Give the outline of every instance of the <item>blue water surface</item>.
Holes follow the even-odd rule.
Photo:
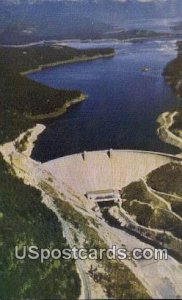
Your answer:
[[[71,45],[79,48],[106,47],[113,47],[117,50],[115,57],[58,66],[53,68],[46,69],[38,73],[30,74],[28,77],[34,80],[55,88],[72,89],[79,89],[89,97],[83,102],[69,109],[65,114],[49,124],[44,132],[40,135],[33,151],[32,157],[37,160],[44,162],[58,157],[89,150],[114,149],[134,149],[155,151],[173,153],[177,152],[175,148],[160,141],[156,133],[156,119],[160,113],[173,109],[178,105],[177,101],[171,89],[165,82],[162,73],[165,65],[176,56],[176,41],[167,39],[149,40],[141,43],[104,41],[82,43],[76,41],[71,43]]]

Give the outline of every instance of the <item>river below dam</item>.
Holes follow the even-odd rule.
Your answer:
[[[66,113],[55,120],[47,124],[47,128],[39,137],[35,145],[32,155],[33,159],[43,162],[67,155],[85,151],[109,149],[132,149],[172,153],[178,153],[177,149],[160,141],[156,132],[157,125],[156,120],[160,113],[174,109],[178,106],[178,102],[171,89],[165,82],[162,73],[165,66],[169,61],[176,57],[176,40],[172,39],[152,39],[141,42],[97,41],[82,42],[78,41],[68,42],[66,45],[79,48],[112,47],[116,49],[116,55],[112,58],[107,58],[58,66],[42,70],[41,72],[29,74],[27,77],[39,82],[55,88],[70,89],[78,89],[89,96],[86,100],[68,109]]]

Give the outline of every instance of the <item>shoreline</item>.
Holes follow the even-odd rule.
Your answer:
[[[179,114],[178,110],[174,111],[164,112],[162,114],[158,116],[157,120],[156,120],[159,125],[158,129],[157,130],[158,137],[164,142],[173,146],[174,146],[180,150],[180,152],[178,155],[180,158],[182,155],[182,138],[181,138],[171,131],[171,127],[176,124],[175,123],[175,117]],[[167,84],[173,91],[173,92],[177,99],[181,99],[181,95],[182,81],[180,74],[181,74],[179,66],[180,66],[181,51],[181,42],[177,41],[176,40],[176,44],[178,48],[177,51],[177,57],[169,62],[165,67],[163,71],[163,75],[164,79]],[[174,73],[174,69],[176,66],[176,74]]]
[[[85,55],[81,57],[74,57],[76,58],[60,61],[58,61],[51,63],[40,65],[36,68],[21,72],[20,73],[21,76],[25,76],[33,73],[37,73],[49,68],[53,68],[57,66],[65,65],[66,64],[70,64],[88,61],[93,61],[98,59],[111,58],[115,56],[115,51],[111,52],[113,53],[95,55],[91,57],[85,56]],[[66,112],[68,108],[83,101],[88,98],[88,95],[81,93],[80,96],[69,101],[66,101],[64,105],[62,107],[58,108],[54,111],[49,113],[34,115],[36,116],[27,115],[27,116],[30,120],[39,121],[43,121],[49,119],[53,119],[58,117],[62,115]]]
[[[157,124],[158,122],[159,126],[157,130],[157,133],[160,139],[161,140],[166,143],[176,147],[180,150],[182,151],[182,139],[178,137],[171,131],[170,130],[171,126],[175,123],[174,118],[178,113],[179,112],[175,111],[173,112],[165,112],[160,115],[159,116],[157,119]]]
[[[100,42],[123,42],[127,41],[138,40],[142,39],[145,40],[157,38],[170,38],[174,36],[176,38],[179,36],[176,34],[171,34],[160,32],[160,35],[158,36],[145,36],[137,37],[137,36],[121,38],[111,37],[105,37],[93,39],[88,39],[90,38],[84,39],[80,39],[78,38],[58,40],[57,39],[45,40],[40,40],[28,43],[22,44],[0,44],[0,47],[7,48],[26,48],[38,45],[55,44],[66,44],[74,42],[87,43],[91,43],[91,42],[95,43]]]
[[[45,114],[41,114],[33,116],[26,115],[31,120],[38,121],[42,121],[50,119],[53,119],[58,117],[62,115],[67,112],[68,108],[83,101],[87,99],[88,97],[87,95],[82,93],[79,97],[66,102],[61,108],[59,108],[53,112]]]
[[[90,57],[85,56],[79,57],[74,57],[76,58],[60,61],[58,61],[53,63],[49,63],[41,65],[34,69],[31,69],[26,71],[20,72],[20,75],[24,76],[27,75],[34,73],[40,72],[45,69],[55,67],[61,65],[76,63],[95,60],[103,58],[111,58],[115,56],[115,52],[112,53],[103,55],[97,55]]]
[[[167,84],[170,86],[174,93],[178,100],[182,98],[182,86],[181,71],[182,67],[181,62],[182,54],[181,49],[182,51],[182,42],[178,40],[176,42],[177,52],[177,56],[166,65],[163,72],[163,76]],[[180,39],[181,41],[181,38]]]
[[[0,47],[7,48],[26,48],[34,46],[41,45],[45,46],[47,44],[51,44],[56,46],[57,45],[64,45],[70,43],[75,43],[73,42],[80,43],[88,43],[109,42],[113,42],[124,41],[114,38],[102,38],[98,39],[85,39],[87,40],[79,39],[72,39],[54,40],[42,40],[35,42],[23,44],[0,44]]]

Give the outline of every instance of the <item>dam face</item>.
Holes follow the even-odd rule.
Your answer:
[[[88,191],[109,190],[107,189],[119,190],[130,183],[139,179],[145,176],[153,170],[165,164],[179,160],[176,156],[159,153],[136,151],[114,150],[105,151],[100,151],[86,152],[63,157],[53,160],[43,164],[45,169],[53,174],[59,182],[63,182],[69,185],[76,191],[82,194],[86,194]]]

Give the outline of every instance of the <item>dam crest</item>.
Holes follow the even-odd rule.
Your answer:
[[[112,150],[95,151],[79,153],[55,159],[45,163],[43,165],[46,170],[52,172],[58,181],[66,183],[78,192],[85,195],[88,191],[109,190],[119,190],[130,183],[136,181],[145,176],[149,173],[165,164],[181,160],[181,159],[173,155],[155,152],[124,150]]]

